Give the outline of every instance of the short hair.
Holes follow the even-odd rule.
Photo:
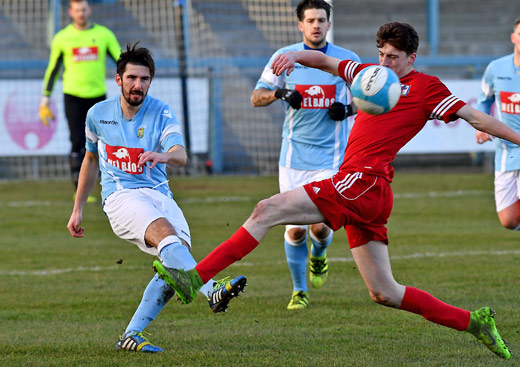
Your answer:
[[[518,18],[516,18],[514,22],[513,29],[513,33],[516,29],[516,28],[520,23],[520,17]]]
[[[90,6],[90,4],[89,0],[69,0],[69,8],[71,7],[73,3],[87,2],[87,4],[89,4]]]
[[[122,76],[125,70],[128,63],[135,65],[138,65],[148,67],[150,71],[150,75],[153,79],[155,72],[155,66],[153,58],[150,50],[144,47],[137,47],[139,43],[138,41],[133,45],[127,44],[127,48],[125,52],[122,52],[117,62],[117,74]]]
[[[304,14],[305,10],[310,9],[324,9],[327,16],[327,20],[330,20],[330,15],[332,8],[330,4],[323,0],[301,0],[298,4],[296,8],[296,14],[299,21],[304,21]]]
[[[390,44],[397,49],[405,52],[409,55],[416,53],[419,45],[419,37],[415,29],[410,24],[402,22],[390,22],[381,26],[377,32],[377,47],[380,48],[386,44]]]

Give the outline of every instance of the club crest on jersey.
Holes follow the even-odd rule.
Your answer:
[[[86,46],[85,47],[81,47],[75,48],[72,49],[73,59],[74,62],[91,61],[96,61],[98,58],[98,46],[94,46],[90,47]]]
[[[328,109],[331,104],[335,102],[336,92],[336,85],[295,85],[295,89],[302,95],[302,102],[301,109]]]
[[[500,91],[501,111],[510,114],[520,114],[520,93]]]
[[[411,87],[410,85],[402,84],[401,85],[401,94],[399,95],[403,96],[407,96],[409,93]]]
[[[143,168],[138,166],[139,157],[143,153],[144,149],[142,148],[130,148],[118,146],[111,146],[107,144],[106,147],[107,159],[107,163],[127,173],[134,174],[139,174],[143,173]]]
[[[143,138],[144,134],[144,128],[139,128],[137,132],[137,136],[140,138]]]

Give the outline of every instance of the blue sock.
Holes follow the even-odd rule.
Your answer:
[[[181,244],[177,237],[173,236],[169,237],[175,237],[179,242],[172,242],[168,244],[161,246],[162,242],[159,246],[160,250],[159,252],[159,256],[164,264],[166,266],[171,268],[189,270],[195,267],[197,264],[190,252],[185,246]]]
[[[133,316],[125,331],[125,335],[132,333],[141,333],[156,317],[172,297],[175,293],[166,283],[163,279],[158,278],[158,274],[156,274],[149,283],[145,290],[140,304]]]
[[[286,239],[285,242],[285,249],[287,261],[289,268],[293,281],[293,291],[308,291],[306,279],[306,272],[308,252],[307,244],[305,239],[297,243],[290,244]]]
[[[316,257],[320,257],[324,255],[329,245],[332,241],[333,235],[333,231],[330,231],[329,235],[324,239],[320,240],[315,237],[312,233],[311,231],[310,235],[311,239],[313,245],[311,250],[312,256]]]

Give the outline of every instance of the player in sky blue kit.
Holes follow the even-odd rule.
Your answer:
[[[514,23],[511,41],[514,46],[513,54],[502,57],[491,62],[486,69],[482,81],[482,89],[478,101],[478,109],[489,114],[492,106],[495,101],[498,118],[516,131],[520,133],[520,17]],[[520,146],[501,139],[496,139],[495,162],[495,197],[497,214],[502,226],[514,230],[520,230]],[[483,132],[477,132],[476,139],[479,144],[492,139],[490,135]]]
[[[191,241],[189,228],[182,212],[174,200],[168,184],[166,166],[177,167],[185,165],[187,160],[181,128],[171,108],[160,100],[147,95],[155,70],[154,62],[149,50],[136,44],[122,53],[117,63],[116,83],[121,87],[121,94],[117,96],[96,104],[88,111],[86,123],[86,154],[82,164],[74,207],[67,228],[73,237],[83,237],[84,230],[81,226],[83,208],[101,170],[101,179],[103,208],[116,235],[138,246],[142,251],[158,257],[165,266],[191,269],[197,264],[190,253]],[[157,274],[150,282],[145,290],[140,304],[124,333],[116,344],[117,349],[146,352],[161,352],[161,348],[151,344],[141,333],[154,319],[175,293]],[[232,280],[208,281],[200,290],[208,299],[209,305],[214,312],[225,311],[230,300],[246,286],[246,278],[241,276]]]
[[[343,159],[348,133],[348,123],[353,121],[350,90],[344,80],[329,73],[299,65],[289,77],[285,74],[277,76],[272,73],[271,64],[279,53],[309,49],[319,50],[330,56],[342,59],[360,60],[356,54],[327,42],[326,37],[331,25],[330,20],[331,6],[323,0],[302,0],[297,6],[296,11],[298,26],[303,36],[303,41],[280,49],[271,57],[255,87],[250,100],[254,107],[266,106],[278,99],[284,100],[285,120],[283,125],[281,150],[279,164],[279,178],[280,192],[284,192],[314,181],[331,177],[336,173]],[[287,225],[284,236],[287,261],[293,281],[293,294],[287,308],[293,310],[307,308],[309,301],[308,288],[306,280],[306,265],[308,256],[307,239],[307,226]],[[320,288],[324,283],[328,274],[328,268],[326,250],[332,239],[333,231],[323,223],[310,224],[311,251],[309,277],[313,288]]]

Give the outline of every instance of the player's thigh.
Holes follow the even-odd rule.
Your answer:
[[[289,224],[300,225],[304,225],[322,222],[326,219],[312,201],[303,187],[298,188],[275,195],[268,199],[262,201],[257,208],[258,214],[266,218],[270,225]]]
[[[188,225],[181,210],[174,201],[156,190],[148,189],[128,189],[117,191],[109,196],[105,201],[104,210],[109,220],[114,233],[119,237],[135,244],[143,251],[157,256],[157,251],[155,247],[148,245],[145,240],[145,235],[147,230],[151,224],[161,218],[165,218],[171,225],[174,229],[178,237],[183,240],[189,245],[191,245],[191,239]]]

